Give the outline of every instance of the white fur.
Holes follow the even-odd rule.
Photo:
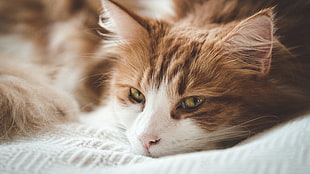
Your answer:
[[[35,51],[35,47],[33,43],[27,40],[21,36],[13,35],[1,35],[0,38],[0,45],[1,57],[0,61],[3,61],[7,62],[11,61],[12,57],[14,57],[14,61],[16,59],[18,59],[19,63],[20,62],[26,63],[24,64],[30,63],[31,57],[32,59],[34,55],[33,54]]]
[[[62,67],[57,70],[62,71],[57,74],[56,80],[59,82],[55,84],[61,88],[73,94],[75,88],[79,82],[82,72],[83,68],[77,68],[83,66],[83,65],[73,62],[78,62],[77,58],[81,56],[78,50],[83,46],[79,39],[80,33],[78,29],[82,30],[83,26],[83,18],[73,18],[75,19],[68,20],[64,22],[60,22],[56,23],[50,27],[49,41],[48,46],[49,51],[52,56],[53,60],[58,60],[54,62],[56,62]],[[67,66],[61,66],[65,64]],[[74,69],[74,71],[71,70]]]
[[[170,112],[175,101],[171,101],[173,97],[171,93],[167,87],[168,83],[163,83],[158,90],[150,87],[148,91],[144,93],[146,98],[145,106],[142,112],[140,104],[133,104],[129,106],[122,105],[115,98],[112,105],[115,115],[124,126],[126,130],[127,137],[130,143],[132,151],[138,154],[156,157],[203,150],[216,149],[218,141],[225,139],[234,139],[248,134],[248,132],[241,129],[242,125],[220,127],[217,131],[209,132],[201,128],[191,119],[185,119],[175,120],[170,117]],[[146,149],[142,142],[154,141],[154,140],[161,139],[158,143],[151,145],[149,149]]]
[[[136,153],[143,155],[147,155],[155,157],[179,153],[188,152],[211,148],[215,148],[213,142],[208,143],[208,137],[212,136],[212,135],[203,130],[190,119],[173,120],[170,116],[172,105],[166,85],[162,85],[158,90],[151,88],[145,94],[146,100],[145,107],[141,113],[139,104],[133,104],[128,107],[121,104],[114,100],[114,113],[117,117],[125,126],[127,130],[127,136],[131,145],[132,150]],[[143,142],[151,141],[156,139],[160,139],[160,142],[150,147],[149,151],[144,147]]]
[[[115,115],[125,127],[127,135],[133,151],[139,154],[156,157],[200,150],[212,149],[216,148],[216,142],[219,140],[224,139],[232,135],[237,136],[239,135],[238,128],[234,127],[224,128],[219,131],[212,132],[208,132],[199,127],[193,119],[181,119],[177,120],[171,118],[170,113],[177,101],[171,101],[175,98],[169,88],[168,83],[162,83],[159,89],[157,89],[151,86],[146,88],[148,91],[142,91],[145,96],[146,100],[143,110],[141,110],[141,104],[133,104],[126,105],[119,103],[116,97],[112,99],[113,103],[112,107]],[[146,36],[144,28],[129,15],[116,5],[108,1],[102,1],[106,11],[101,18],[105,18],[105,21],[101,20],[101,26],[105,27],[118,35],[122,40],[129,41],[133,39],[140,40],[142,36]],[[162,1],[155,1],[160,4],[164,2],[169,4],[168,9],[172,6],[171,1],[160,0]],[[160,140],[155,144],[153,143],[148,149],[145,145],[149,142],[153,142],[156,140]],[[150,3],[154,9],[162,9],[151,3]],[[149,4],[145,0],[144,3]]]
[[[113,116],[111,109],[111,107],[102,107],[92,112],[82,113],[79,116],[79,118],[81,122],[92,126],[98,128],[115,128],[117,125],[116,119]]]
[[[143,141],[147,142],[155,140],[159,138],[163,140],[162,134],[165,130],[164,128],[173,126],[174,122],[170,121],[169,115],[170,109],[170,103],[168,97],[167,97],[165,88],[161,87],[158,91],[153,89],[148,91],[144,110],[140,113],[138,115],[133,123],[133,125],[128,129],[127,134],[128,136],[134,151],[140,153],[147,155],[147,151],[143,146]],[[157,136],[158,138],[152,138]]]

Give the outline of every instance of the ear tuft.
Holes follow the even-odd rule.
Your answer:
[[[270,69],[272,52],[273,36],[273,32],[272,9],[270,8],[261,11],[250,17],[240,22],[224,39],[224,41],[230,51],[237,52],[242,57],[243,61],[255,66],[258,71],[263,74],[267,74]]]
[[[140,40],[144,37],[147,37],[148,34],[146,29],[145,28],[147,24],[147,22],[141,18],[141,17],[130,11],[125,8],[112,0],[102,0],[103,8],[103,13],[100,17],[99,25],[116,34],[120,37],[121,40],[129,41]]]

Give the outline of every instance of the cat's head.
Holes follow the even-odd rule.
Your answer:
[[[106,21],[102,25],[117,34],[115,52],[116,60],[116,66],[113,74],[111,92],[114,112],[126,127],[128,138],[134,151],[140,154],[157,157],[165,155],[226,147],[231,145],[251,134],[246,125],[254,122],[259,125],[259,119],[255,120],[255,114],[249,115],[248,111],[257,107],[252,103],[252,99],[261,95],[267,95],[264,78],[269,71],[270,67],[273,36],[273,24],[270,9],[262,11],[244,20],[220,26],[214,25],[208,28],[196,28],[181,22],[173,24],[162,21],[143,18],[127,10],[113,1],[103,1],[104,3]]]

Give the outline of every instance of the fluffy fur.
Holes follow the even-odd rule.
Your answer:
[[[307,110],[309,106],[309,38],[306,29],[309,24],[307,17],[310,5],[305,1],[297,1],[293,8],[289,1],[214,1],[175,1],[175,16],[171,16],[165,20],[157,20],[141,17],[112,1],[104,1],[106,20],[102,25],[117,34],[117,48],[111,54],[117,58],[116,64],[112,78],[111,98],[116,116],[122,120],[133,149],[138,153],[155,157],[183,152],[229,147],[252,135],[292,118]],[[202,96],[207,99],[199,108],[192,110],[185,110],[179,107],[183,99],[191,96]],[[146,97],[145,102],[137,103],[130,98],[129,88],[136,88]]]
[[[113,63],[105,56],[102,42],[107,40],[107,30],[102,28],[98,25],[98,19],[102,10],[100,0],[66,0],[62,1],[40,0],[32,0],[26,1],[20,0],[0,1],[0,96],[0,139],[10,139],[17,135],[30,135],[42,129],[46,129],[55,123],[77,120],[77,114],[81,112],[89,112],[103,103],[103,99],[106,98],[109,88],[106,82],[110,76],[110,71]],[[131,8],[137,9],[133,2],[128,4]]]
[[[309,41],[309,2],[302,0],[291,2],[283,0],[266,1],[216,0],[174,0],[167,4],[173,4],[173,10],[160,20],[140,16],[116,2],[107,0],[103,1],[103,14],[100,14],[100,1],[70,0],[55,2],[46,0],[25,2],[21,0],[0,2],[1,57],[0,62],[0,139],[7,139],[17,134],[27,135],[58,122],[73,121],[79,111],[91,111],[99,105],[107,104],[125,129],[132,148],[136,153],[156,157],[180,153],[229,147],[253,135],[277,124],[293,118],[308,110],[310,102]],[[191,110],[181,109],[181,104],[184,99],[192,96],[200,96],[206,99],[200,107]],[[145,102],[136,103],[130,96],[130,88],[137,88],[145,97]],[[130,3],[125,6],[141,8]],[[97,23],[99,14],[101,28]]]
[[[104,86],[100,84],[106,79],[104,72],[108,70],[109,65],[105,63],[102,59],[99,61],[95,53],[99,46],[102,38],[98,37],[97,31],[106,32],[97,25],[98,19],[100,2],[90,1],[79,1],[69,0],[56,2],[45,0],[39,1],[35,0],[31,1],[14,0],[9,2],[4,1],[0,2],[1,59],[0,60],[0,93],[1,97],[0,104],[0,139],[6,139],[11,138],[15,135],[29,135],[41,129],[46,129],[55,122],[60,122],[77,120],[77,113],[80,111],[89,111],[102,102],[99,97],[101,96]]]

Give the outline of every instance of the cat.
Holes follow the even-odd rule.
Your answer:
[[[135,153],[155,157],[187,152],[225,148],[230,147],[249,137],[283,122],[296,117],[309,110],[310,98],[310,62],[309,58],[310,40],[308,32],[310,12],[310,2],[303,0],[293,1],[283,0],[265,1],[243,0],[174,0],[172,4],[175,14],[161,19],[151,19],[138,15],[112,0],[103,1],[104,13],[101,17],[101,26],[114,33],[111,52],[105,53],[116,59],[111,79],[110,95],[109,102],[115,115],[123,124],[132,149]]]
[[[97,0],[65,0],[61,1],[39,0],[13,0],[0,2],[0,140],[9,140],[19,136],[32,135],[41,130],[46,130],[57,123],[61,123],[78,121],[78,115],[82,112],[90,112],[102,104],[109,87],[107,82],[110,77],[110,72],[113,62],[104,56],[101,41],[108,39],[103,35],[109,32],[98,25],[98,19],[101,12],[101,2]],[[134,0],[125,4],[136,11],[143,11],[142,7],[135,5]]]
[[[309,108],[309,53],[308,18],[309,3],[303,0],[292,2],[286,1],[196,0],[173,0],[171,3],[174,14],[169,13],[161,19],[154,19],[142,16],[111,0],[102,0],[104,13],[100,15],[100,29],[97,22],[99,2],[84,0],[75,1],[71,0],[58,2],[46,1],[29,1],[15,0],[9,3],[1,2],[0,7],[14,5],[5,9],[23,8],[12,16],[1,11],[1,34],[28,45],[28,50],[16,55],[19,50],[18,44],[15,53],[1,51],[0,82],[0,137],[5,140],[18,135],[31,134],[56,122],[74,121],[79,111],[91,111],[97,107],[108,107],[124,127],[132,150],[138,154],[155,157],[195,151],[228,148],[247,138],[273,126],[298,116]],[[56,13],[51,13],[56,6],[60,10]]]

